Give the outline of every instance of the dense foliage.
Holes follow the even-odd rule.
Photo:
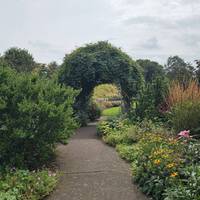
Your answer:
[[[136,119],[138,118],[142,119],[146,118],[150,119],[157,118],[162,118],[164,117],[162,112],[163,106],[168,88],[168,80],[166,77],[163,66],[160,65],[156,62],[148,60],[140,60],[142,59],[136,61],[141,65],[145,82],[144,86],[141,91],[140,95],[133,104],[132,111],[132,115],[131,117]]]
[[[54,188],[57,182],[58,176],[55,172],[51,172],[46,170],[38,171],[33,171],[31,172],[27,170],[16,170],[12,171],[9,171],[0,175],[0,199],[3,200],[37,200],[42,199],[50,193]]]
[[[182,200],[187,200],[192,199],[196,200],[200,199],[200,181],[199,177],[200,173],[200,162],[199,158],[200,154],[200,144],[197,140],[190,138],[190,137],[187,131],[181,132],[178,137],[175,137],[166,129],[160,124],[156,124],[149,121],[145,121],[133,124],[126,120],[110,120],[108,121],[101,122],[98,128],[98,133],[103,136],[103,140],[110,145],[115,146],[121,157],[131,162],[133,177],[134,181],[140,186],[142,191],[157,200],[169,200],[173,199]]]
[[[56,143],[65,141],[72,133],[75,127],[75,122],[72,116],[73,114],[72,106],[77,93],[70,88],[65,88],[50,80],[44,79],[40,79],[39,77],[25,74],[18,74],[14,71],[5,67],[0,67],[0,132],[1,136],[0,141],[0,161],[1,165],[9,165],[13,167],[23,167],[34,168],[45,163],[53,153]]]
[[[132,98],[137,96],[139,92],[142,85],[142,78],[139,65],[135,62],[126,54],[119,49],[106,42],[100,42],[88,45],[77,49],[70,54],[66,55],[60,73],[60,82],[65,84],[71,86],[76,89],[82,89],[78,97],[76,102],[75,107],[80,118],[84,121],[85,116],[87,119],[87,109],[90,98],[93,91],[94,87],[100,84],[107,83],[113,83],[121,87],[121,93],[123,97],[125,104],[126,111],[130,108]]]
[[[27,50],[13,47],[9,49],[5,52],[3,57],[6,62],[7,62],[9,66],[15,69],[16,71],[21,72],[31,72],[35,66],[35,62],[32,56]]]
[[[157,118],[163,118],[164,116],[162,112],[162,107],[165,100],[166,94],[168,90],[168,84],[167,80],[163,77],[158,77],[153,80],[151,81],[153,82],[146,83],[139,98],[138,99],[136,106],[135,112],[133,113],[135,117],[138,117],[142,119],[146,118],[150,119]]]
[[[149,60],[145,59],[147,60],[138,59],[140,60],[137,60],[137,62],[142,68],[143,75],[146,83],[147,83],[151,82],[158,77],[163,77],[165,74],[163,66],[154,61]]]
[[[58,68],[59,70],[59,66],[56,62],[52,62],[46,65],[47,64],[44,64],[36,63],[35,66],[34,70],[33,68],[33,73],[36,74],[37,74],[42,77],[49,78],[53,78],[57,76]]]
[[[179,82],[180,84],[187,85],[188,81],[190,81],[195,75],[195,70],[193,66],[189,63],[186,63],[183,59],[178,56],[172,56],[168,58],[167,63],[165,67],[166,73],[169,79],[171,80],[175,80]]]
[[[100,118],[101,114],[101,110],[97,104],[93,102],[90,102],[88,108],[88,116],[90,121],[94,121]]]

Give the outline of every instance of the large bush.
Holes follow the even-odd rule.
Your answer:
[[[53,81],[45,79],[41,79],[36,76],[19,74],[5,67],[1,67],[0,70],[0,146],[0,164],[8,164],[14,167],[26,167],[33,168],[45,163],[53,153],[56,143],[61,142],[65,142],[67,138],[71,135],[76,125],[73,116],[73,112],[72,105],[75,99],[76,93],[73,89],[62,87]]]
[[[91,121],[94,121],[100,118],[101,114],[101,110],[97,104],[93,102],[90,102],[89,106],[88,107],[88,116]]]
[[[146,118],[151,119],[160,117],[158,118],[160,118],[164,117],[161,109],[160,109],[165,99],[165,95],[166,95],[168,89],[168,85],[167,80],[163,77],[159,76],[161,77],[156,77],[152,82],[146,83],[146,84],[140,96],[140,97],[136,103],[136,109],[134,108],[136,111],[134,114],[142,119]]]

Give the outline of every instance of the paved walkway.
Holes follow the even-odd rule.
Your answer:
[[[58,163],[60,168],[63,173],[61,180],[57,188],[47,200],[146,200],[146,199],[131,182],[131,177],[130,173],[129,166],[126,162],[119,158],[119,157],[114,149],[104,144],[101,140],[97,138],[96,133],[96,125],[90,125],[90,126],[79,129],[66,146],[58,146]]]

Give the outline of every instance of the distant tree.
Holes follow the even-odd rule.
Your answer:
[[[7,64],[4,58],[2,58],[4,57],[0,55],[0,67],[4,66],[8,65]]]
[[[7,63],[8,63],[10,67],[14,68],[16,71],[21,72],[30,72],[34,69],[35,65],[34,59],[33,57],[27,50],[14,47],[9,49],[4,53],[4,58]]]
[[[168,57],[167,63],[165,67],[167,75],[170,80],[176,80],[180,82],[180,83],[184,85],[188,83],[188,81],[194,78],[194,74],[195,70],[193,66],[191,64],[187,63],[181,58],[178,56]]]
[[[137,59],[137,63],[142,67],[143,71],[144,78],[146,82],[152,82],[156,77],[160,76],[164,76],[165,72],[164,74],[164,69],[162,65],[158,64],[157,62],[146,59],[145,60],[139,59],[138,61]]]
[[[196,68],[195,66],[196,69],[195,74],[197,79],[200,85],[200,60],[196,60],[195,63],[196,61]]]
[[[145,81],[145,85],[141,94],[138,102],[136,106],[136,116],[138,116],[142,119],[145,118],[152,119],[158,117],[163,117],[163,114],[159,111],[160,107],[164,101],[164,98],[166,94],[168,87],[168,81],[165,74],[164,67],[156,62],[147,59],[143,60],[139,59],[141,60],[137,60],[137,62],[142,68]]]
[[[48,77],[52,77],[53,74],[58,70],[59,66],[55,61],[52,62],[47,65],[47,73]]]
[[[39,74],[41,76],[45,77],[52,78],[52,77],[55,73],[57,70],[59,66],[56,62],[52,62],[47,65],[42,63],[36,63],[35,67],[33,71],[35,74]]]
[[[43,77],[47,77],[47,72],[48,74],[46,64],[40,63],[36,63],[35,66],[34,70],[33,68],[33,72],[34,74],[38,74],[38,75]]]

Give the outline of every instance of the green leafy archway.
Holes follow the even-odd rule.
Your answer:
[[[137,63],[130,58],[127,54],[121,51],[121,49],[114,47],[108,42],[100,42],[93,44],[89,44],[83,47],[81,47],[75,50],[70,54],[65,56],[62,66],[59,77],[60,81],[64,84],[72,87],[76,89],[81,89],[80,93],[76,100],[75,108],[79,115],[86,118],[88,105],[94,87],[100,84],[107,83],[113,83],[119,87],[124,101],[124,106],[126,111],[130,110],[129,109],[132,98],[137,96],[139,92],[143,82],[142,76],[140,72],[140,68]]]

